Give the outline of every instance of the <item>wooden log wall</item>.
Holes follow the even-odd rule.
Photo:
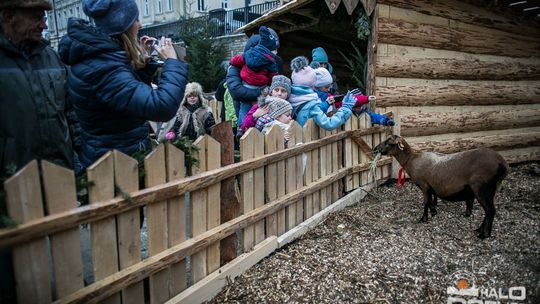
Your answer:
[[[380,112],[392,111],[399,124],[395,130],[405,137],[414,147],[442,152],[453,152],[482,146],[496,149],[511,162],[540,160],[540,29],[516,21],[495,13],[484,7],[478,7],[464,1],[450,0],[419,0],[415,1],[399,0],[380,0],[377,4],[374,16],[373,39],[376,43],[374,59],[374,91],[378,98],[377,107]]]
[[[15,227],[0,230],[0,249],[12,249],[18,303],[163,303],[178,296],[187,297],[200,286],[214,286],[211,278],[239,261],[235,259],[224,265],[220,265],[221,241],[241,230],[243,235],[238,250],[250,254],[269,239],[285,235],[330,207],[343,196],[344,191],[351,191],[372,182],[368,173],[371,166],[370,148],[381,140],[389,129],[372,127],[367,114],[359,117],[353,116],[345,128],[329,132],[320,128],[310,119],[303,128],[293,121],[289,126],[290,139],[285,146],[283,130],[274,125],[266,136],[252,128],[241,139],[240,149],[242,161],[222,167],[220,143],[206,134],[195,141],[199,162],[192,177],[184,177],[184,153],[170,144],[161,144],[144,159],[145,189],[139,190],[139,174],[137,161],[117,151],[108,152],[87,170],[89,183],[89,205],[77,207],[74,172],[43,161],[40,170],[38,162],[34,160],[5,182],[9,215],[19,224]],[[221,218],[221,199],[221,185],[237,176],[240,182],[238,196],[242,209],[240,213],[224,222]],[[385,158],[378,161],[374,179],[388,178],[391,159]],[[90,239],[84,237],[89,229],[91,233]],[[361,138],[363,144],[360,148],[357,143]],[[187,256],[191,261],[191,267],[186,262]]]

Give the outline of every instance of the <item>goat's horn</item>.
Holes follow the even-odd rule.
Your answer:
[[[405,149],[404,148],[403,144],[400,142],[398,142],[398,148],[401,150]]]

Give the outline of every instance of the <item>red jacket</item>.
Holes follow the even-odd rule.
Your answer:
[[[272,80],[273,76],[278,75],[278,73],[273,73],[266,70],[262,70],[257,72],[249,68],[246,64],[242,54],[239,54],[231,58],[230,64],[236,67],[241,68],[240,75],[241,79],[245,82],[250,85],[257,86],[262,86],[271,85]]]

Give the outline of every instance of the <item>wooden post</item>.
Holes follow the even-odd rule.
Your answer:
[[[330,164],[331,164],[331,172],[334,173],[338,171],[339,171],[341,162],[341,154],[337,152],[339,151],[338,146],[341,142],[341,141],[337,142],[334,142],[331,146],[331,152],[332,156]],[[336,181],[336,182],[332,184],[332,190],[331,203],[333,203],[337,201],[341,196],[340,187],[340,181]],[[341,128],[337,129],[336,129],[331,132],[333,134],[338,134],[339,131],[341,131]]]
[[[231,177],[221,182],[221,223],[224,223],[236,217],[240,214],[240,204],[239,199],[236,195],[237,186],[235,177]],[[224,166],[234,163],[234,138],[231,120],[215,125],[212,129],[212,137],[220,143],[221,147],[221,165]],[[221,250],[220,265],[223,265],[237,257],[237,240],[236,235],[231,235],[221,241],[220,250]]]
[[[49,262],[48,247],[45,237],[39,238],[18,246],[14,247],[12,251],[14,272],[17,289],[17,298],[20,303],[50,303],[52,299],[49,270],[48,266]],[[4,182],[7,199],[7,207],[9,216],[19,224],[43,217],[44,213],[42,202],[42,194],[40,184],[38,165],[37,161],[33,160],[13,176]]]
[[[328,165],[331,161],[331,153],[329,154],[330,145],[325,145],[319,149],[319,157],[318,161],[319,165],[319,179],[327,176],[328,172]],[[321,189],[320,194],[321,199],[320,203],[320,207],[319,211],[325,208],[330,204],[329,200],[330,186],[325,188]],[[327,137],[328,131],[322,128],[319,128],[318,139]]]

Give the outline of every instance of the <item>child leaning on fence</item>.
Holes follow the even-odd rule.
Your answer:
[[[284,138],[286,143],[289,140],[290,134],[288,131],[289,123],[292,119],[291,117],[292,107],[288,101],[277,97],[268,96],[266,99],[269,108],[267,116],[271,120],[266,123],[262,129],[262,134],[267,134],[273,125],[278,125],[284,132]]]
[[[308,65],[308,61],[306,57],[300,56],[293,59],[291,62],[292,76],[291,74],[292,86],[291,94],[289,101],[293,108],[293,117],[301,127],[311,118],[318,126],[330,131],[335,129],[344,124],[351,115],[351,110],[356,102],[352,94],[348,93],[344,99],[343,105],[332,117],[328,117],[324,111],[320,107],[321,101],[316,93],[313,89],[316,82],[316,71]]]
[[[272,82],[267,92],[263,90],[263,92],[259,98],[257,103],[253,105],[242,121],[241,129],[243,133],[252,127],[256,127],[257,121],[262,118],[263,115],[268,114],[268,105],[266,102],[266,96],[269,95],[283,99],[287,100],[289,96],[291,89],[291,82],[289,78],[285,76],[281,75],[277,75],[273,77]],[[262,128],[258,128],[260,132],[265,124],[262,124]]]

